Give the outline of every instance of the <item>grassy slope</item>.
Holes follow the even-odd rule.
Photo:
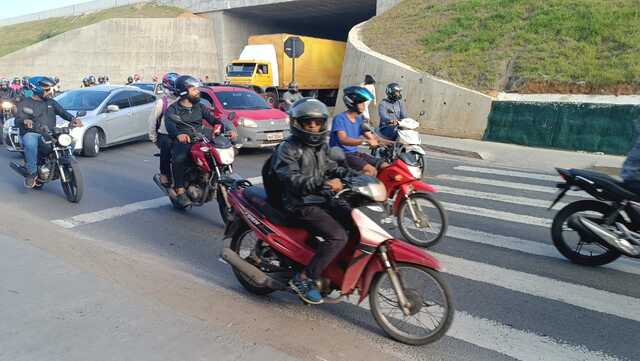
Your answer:
[[[640,88],[640,0],[405,0],[399,5],[369,23],[364,32],[364,41],[372,48],[439,77],[482,91],[503,90],[529,92],[545,92],[549,91],[587,93],[637,93]]]
[[[0,57],[31,45],[64,32],[93,24],[111,18],[172,18],[184,13],[183,9],[173,7],[159,6],[152,4],[124,6],[79,16],[51,18],[46,20],[36,21],[2,27],[0,29],[0,34],[2,34],[2,41],[0,41]]]

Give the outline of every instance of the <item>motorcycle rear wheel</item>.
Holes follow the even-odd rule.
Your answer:
[[[593,241],[584,239],[575,231],[568,226],[567,222],[571,216],[578,213],[589,212],[599,213],[603,216],[612,212],[612,207],[605,203],[593,200],[580,200],[566,206],[559,211],[554,218],[551,228],[551,235],[554,245],[562,255],[574,263],[587,266],[600,266],[614,261],[621,256],[621,253],[613,249],[600,245],[597,241]],[[579,239],[575,249],[569,244],[563,233],[566,231],[575,232]],[[603,250],[605,252],[596,255],[590,254],[584,254],[580,252],[584,245],[594,246]],[[597,223],[601,223],[597,217],[590,216],[589,218]]]
[[[245,260],[255,254],[254,250],[258,242],[260,242],[255,235],[254,231],[245,226],[244,226],[236,232],[231,240],[230,249],[237,253],[241,258]],[[241,285],[248,291],[257,295],[267,295],[275,291],[271,288],[257,285],[242,273],[238,271],[233,267],[232,267],[234,274]]]
[[[407,317],[400,308],[397,295],[387,272],[381,272],[376,275],[372,284],[369,294],[370,309],[377,323],[389,336],[398,341],[412,345],[423,345],[437,341],[447,332],[453,320],[454,314],[454,309],[450,290],[437,271],[413,264],[398,263],[397,268],[405,294],[411,305],[411,314]],[[421,279],[424,284],[418,284]]]

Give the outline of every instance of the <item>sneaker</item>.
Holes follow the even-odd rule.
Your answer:
[[[34,175],[28,175],[25,177],[24,184],[26,188],[28,188],[32,189],[33,188],[36,186],[36,176]]]
[[[289,281],[289,285],[292,290],[297,293],[300,298],[307,303],[312,304],[319,304],[323,303],[322,297],[314,281],[308,278],[304,280],[302,280],[299,273],[298,273]]]
[[[181,193],[183,194],[178,195],[176,199],[177,202],[180,207],[185,208],[191,205],[192,204],[191,200],[187,195],[186,193]]]

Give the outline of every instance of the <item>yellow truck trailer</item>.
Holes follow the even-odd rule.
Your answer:
[[[300,57],[295,59],[295,80],[304,96],[316,96],[330,105],[334,105],[339,86],[346,44],[345,42],[288,34],[252,35],[238,59],[231,62],[227,67],[225,80],[230,84],[237,85],[251,86],[260,92],[264,92],[268,101],[277,103],[280,95],[287,90],[289,83],[293,81],[293,60],[285,52],[285,43],[288,38],[298,36],[304,44],[304,52]]]

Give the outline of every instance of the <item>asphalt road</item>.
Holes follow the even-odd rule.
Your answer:
[[[554,175],[546,170],[528,171],[501,168],[470,159],[429,157],[427,181],[441,188],[438,198],[449,212],[450,230],[446,239],[432,250],[445,266],[445,277],[455,295],[456,319],[447,336],[437,343],[421,347],[404,346],[387,338],[366,309],[349,304],[305,306],[289,293],[260,297],[247,293],[236,281],[229,266],[219,261],[223,226],[215,203],[180,213],[169,207],[151,179],[158,165],[154,146],[144,142],[107,149],[96,158],[78,158],[86,183],[85,196],[80,204],[67,203],[58,183],[47,184],[41,191],[24,190],[21,180],[7,165],[19,156],[0,150],[0,218],[0,325],[0,360],[123,360],[245,360],[258,359],[353,360],[639,360],[637,343],[640,332],[640,263],[622,259],[604,268],[585,268],[568,263],[555,251],[549,238],[549,225],[556,211],[545,210],[553,197]],[[245,151],[237,158],[236,172],[245,177],[256,177],[268,151]],[[581,198],[568,196],[564,203]]]

